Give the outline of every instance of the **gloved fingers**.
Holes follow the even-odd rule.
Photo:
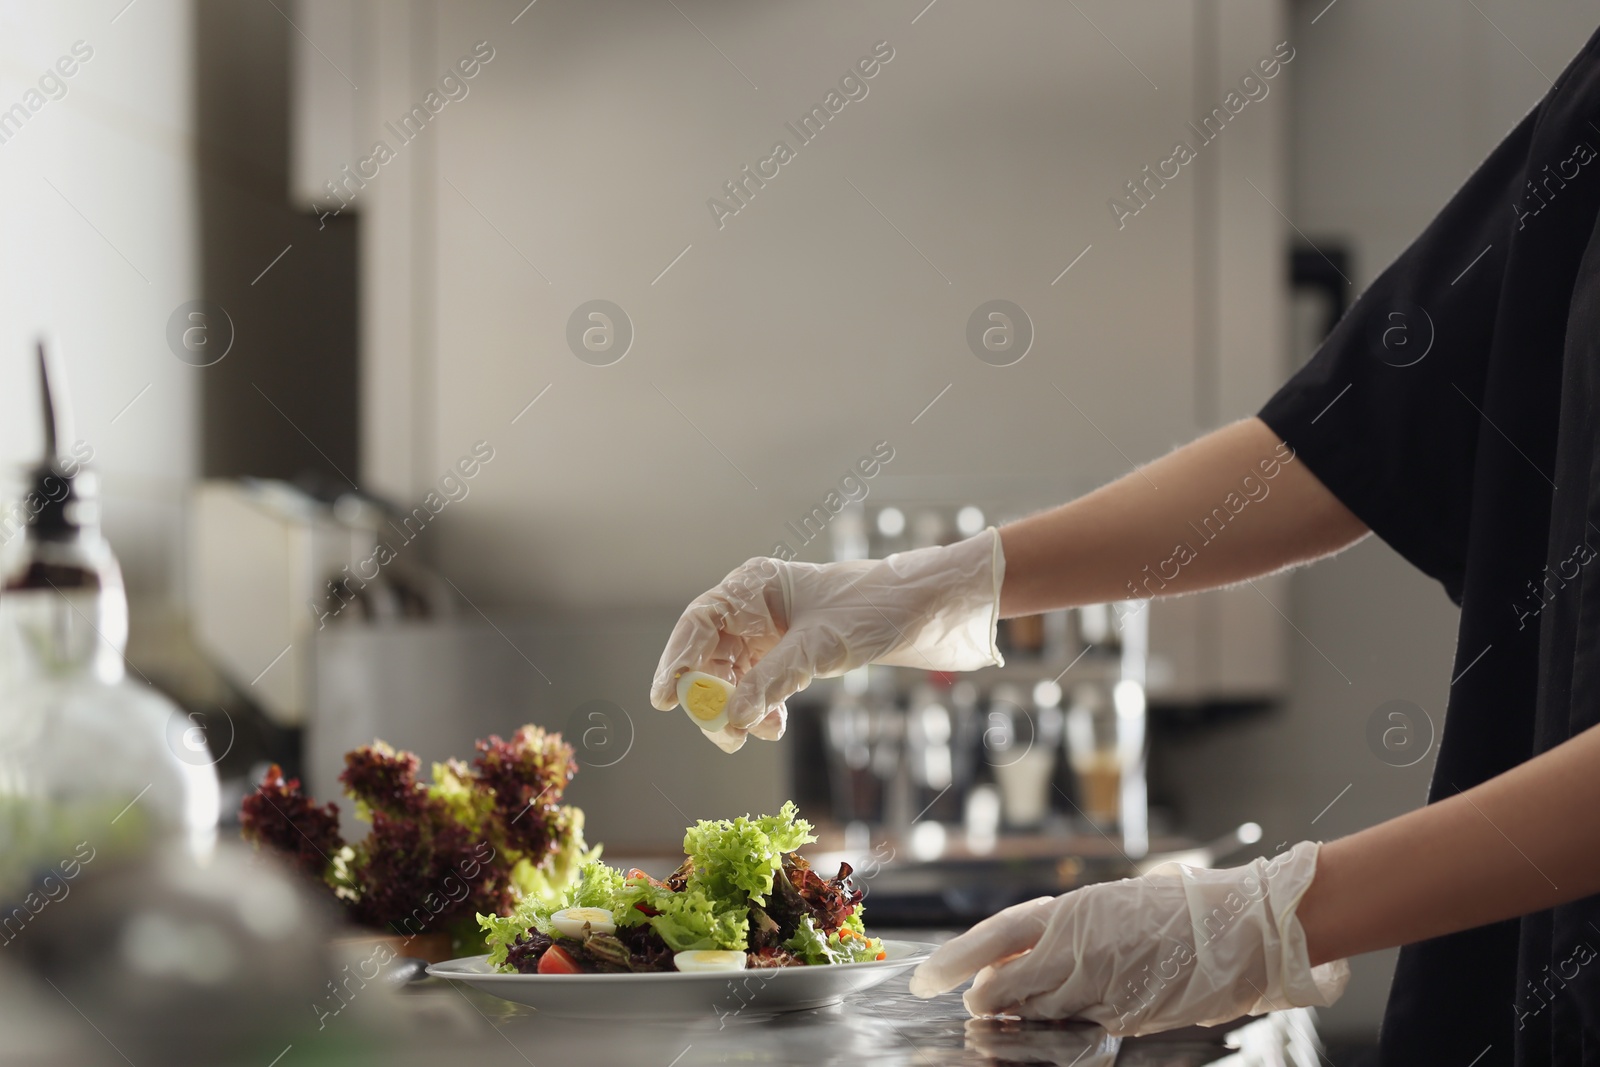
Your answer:
[[[982,968],[963,997],[963,1002],[973,1016],[1012,1014],[1028,1018],[1075,1018],[1089,1004],[1080,1004],[1068,994],[1068,983],[1076,967],[1076,960],[1044,957],[1057,955],[1050,945]]]
[[[1187,872],[1196,869],[1191,865],[1187,865],[1174,860],[1168,860],[1142,871],[1139,875],[1140,878],[1151,880],[1181,880]]]
[[[749,728],[748,733],[752,736],[762,740],[773,741],[781,739],[786,730],[787,709],[785,703],[780,702],[776,707],[769,711],[765,717]]]
[[[963,1004],[971,1015],[978,1018],[1007,1014],[1005,1010],[1010,1004],[996,1004],[987,989],[994,971],[993,967],[986,966],[980,970],[974,978],[972,984],[962,995]]]
[[[786,729],[786,708],[781,705],[749,730],[736,727],[730,724],[717,731],[706,731],[705,736],[726,753],[731,754],[742,748],[748,738],[752,736],[762,740],[773,741],[780,740]]]
[[[709,740],[725,753],[731,754],[743,747],[747,737],[747,731],[729,726],[717,731],[703,731],[707,739]]]
[[[722,582],[690,603],[676,624],[659,659],[651,688],[651,703],[660,710],[669,710],[677,705],[676,681],[685,671],[706,669],[720,660],[738,666],[778,641],[779,633],[771,611],[772,585],[778,578],[777,561],[757,557],[734,569]]]
[[[808,645],[810,638],[802,629],[791,629],[740,678],[726,708],[729,726],[750,729],[767,718],[791,696],[808,685],[814,674],[814,654]]]
[[[942,946],[914,972],[909,987],[914,995],[927,999],[954,988],[989,965],[1026,951],[1036,944],[1048,924],[1058,898],[1045,896],[1013,906],[986,919]]]
[[[1095,1024],[1114,1037],[1127,1037],[1159,1032],[1189,1025],[1215,1025],[1246,1013],[1242,1007],[1237,1010],[1224,1010],[1212,1016],[1186,1013],[1175,1015],[1168,1009],[1147,998],[1163,987],[1152,990],[1153,980],[1149,971],[1143,971],[1125,980],[1122,988],[1090,993],[1087,984],[1071,981],[1022,997],[995,987],[991,979],[980,991],[977,982],[964,999],[969,1011],[986,1015],[1007,1015],[1036,1020],[1078,1020]]]
[[[661,710],[670,710],[678,705],[677,680],[685,671],[698,669],[703,662],[708,661],[723,639],[722,622],[725,617],[725,609],[717,600],[704,597],[691,603],[677,622],[663,650],[652,683],[650,697],[653,706]]]

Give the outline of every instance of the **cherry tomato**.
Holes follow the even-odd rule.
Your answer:
[[[560,946],[552,945],[540,957],[537,968],[537,973],[547,975],[560,975],[581,973],[577,963],[570,953]]]

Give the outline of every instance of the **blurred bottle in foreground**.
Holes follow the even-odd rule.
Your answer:
[[[125,677],[128,610],[120,568],[100,530],[94,475],[83,467],[91,451],[85,446],[60,447],[73,439],[62,373],[39,345],[44,447],[24,497],[0,514],[0,814],[0,901],[27,901],[39,894],[21,895],[29,884],[84,856],[143,850],[176,837],[193,855],[204,855],[214,844],[219,803],[217,778],[209,752],[171,702],[146,684]]]

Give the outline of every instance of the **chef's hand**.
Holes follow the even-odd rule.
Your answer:
[[[812,564],[757,557],[738,567],[717,586],[693,601],[679,620],[660,659],[651,690],[653,706],[666,711],[677,705],[676,681],[686,671],[703,670],[738,682],[727,708],[728,728],[707,735],[727,752],[738,750],[748,734],[772,741],[783,735],[787,698],[818,677],[829,677],[872,662],[947,671],[970,670],[1003,662],[994,644],[1004,560],[998,531],[992,527],[962,542],[896,553],[884,559]]]
[[[963,1001],[974,1015],[1010,1014],[1034,1018],[1083,1018],[1116,1035],[1139,1035],[1194,1024],[1210,1025],[1286,1007],[1326,1006],[1340,997],[1350,973],[1344,959],[1312,968],[1296,907],[1314,878],[1319,843],[1303,842],[1281,855],[1225,871],[1165,865],[1140,878],[1094,885],[1054,898],[1041,898],[1004,910],[939,948],[913,975],[910,988],[918,997],[933,997],[977,975]]]

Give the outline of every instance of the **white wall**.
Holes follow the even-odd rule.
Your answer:
[[[160,610],[178,602],[182,492],[196,469],[195,376],[204,372],[178,361],[166,344],[167,317],[181,304],[198,297],[196,207],[191,134],[191,8],[185,0],[143,0],[123,11],[125,0],[62,5],[7,1],[0,4],[0,111],[17,102],[78,41],[93,53],[66,82],[66,96],[46,101],[0,148],[0,464],[9,469],[36,459],[40,446],[34,338],[43,330],[54,333],[66,358],[76,412],[76,435],[92,446],[105,500],[105,526],[127,574],[134,609]]]
[[[896,457],[872,491],[924,499],[979,498],[1005,512],[1080,493],[1194,434],[1221,402],[1198,400],[1197,383],[1209,373],[1231,407],[1261,376],[1219,374],[1201,345],[1196,265],[1210,263],[1197,231],[1204,175],[1235,151],[1270,198],[1280,195],[1276,154],[1242,150],[1270,143],[1281,122],[1282,97],[1257,104],[1122,231],[1106,204],[1144,166],[1166,157],[1205,96],[1208,109],[1224,91],[1197,68],[1193,3],[1079,5],[1123,50],[1120,55],[1074,7],[1030,2],[998,8],[940,5],[920,17],[887,5],[679,6],[617,2],[529,9],[515,26],[499,5],[369,5],[376,45],[351,63],[368,70],[369,143],[480,39],[496,50],[470,91],[364,189],[365,380],[363,466],[370,482],[409,503],[478,437],[493,440],[503,458],[441,530],[440,560],[469,594],[498,604],[680,603],[749,555],[772,552],[786,521],[805,513],[876,440],[889,440]],[[744,163],[753,163],[878,40],[896,52],[856,101],[720,231],[705,204]],[[1277,279],[1278,216],[1242,182],[1229,235],[1248,235],[1231,262],[1259,266],[1225,308],[1259,305]],[[994,296],[1021,303],[1037,328],[1033,351],[1016,367],[985,367],[963,341],[968,314]],[[585,366],[566,349],[565,323],[578,303],[599,296],[623,305],[637,328],[633,350],[614,367]],[[1230,50],[1214,75],[1231,83],[1280,39],[1271,3],[1231,3]],[[547,385],[551,391],[513,426],[512,419]],[[1055,285],[1061,271],[1092,243],[1092,251]],[[920,411],[948,385],[952,390],[913,425]]]
[[[1535,65],[1553,79],[1594,29],[1600,9],[1581,3],[1525,5],[1477,0],[1477,7],[1454,0],[1415,0],[1402,4],[1365,0],[1310,0],[1296,5],[1293,38],[1302,53],[1293,88],[1291,217],[1314,242],[1323,236],[1343,240],[1355,251],[1354,295],[1409,243],[1483,157],[1548,88]],[[1267,829],[1264,844],[1341,836],[1404,812],[1424,802],[1432,758],[1404,770],[1385,765],[1368,750],[1363,733],[1369,714],[1387,699],[1406,699],[1421,705],[1440,728],[1452,669],[1457,613],[1441,590],[1384,545],[1371,539],[1341,556],[1293,576],[1291,617],[1303,636],[1292,635],[1292,688],[1284,712],[1168,748],[1164,753],[1192,827],[1209,832],[1252,818]],[[1328,1032],[1371,1032],[1380,1020],[1396,953],[1382,952],[1359,958],[1345,999],[1323,1014]]]

